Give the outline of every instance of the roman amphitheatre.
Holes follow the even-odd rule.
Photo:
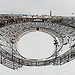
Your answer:
[[[60,65],[60,66],[65,64],[75,59],[75,17],[71,17],[55,16],[44,15],[40,16],[32,16],[30,17],[26,15],[24,16],[25,15],[19,16],[19,15],[17,16],[13,15],[5,16],[7,15],[4,15],[0,16],[0,63],[5,66],[14,70],[22,67],[23,66],[38,66],[42,67],[40,66],[52,65],[56,66]],[[26,35],[30,33],[36,33],[34,32],[40,33],[38,32],[43,33],[48,35],[52,38],[53,42],[50,42],[52,48],[52,44],[54,48],[49,51],[50,52],[48,56],[49,57],[47,57],[43,55],[42,58],[38,58],[38,57],[34,58],[35,57],[29,58],[31,57],[26,57],[20,53],[19,48],[17,45],[21,38]],[[31,53],[25,53],[28,55]],[[37,52],[34,52],[35,56],[36,55],[35,53]],[[42,52],[43,53],[44,53],[43,49]],[[35,35],[34,38],[36,38]],[[39,52],[40,53],[39,51],[38,56],[39,56]],[[33,40],[32,43],[33,45]],[[31,46],[30,49],[32,48]]]

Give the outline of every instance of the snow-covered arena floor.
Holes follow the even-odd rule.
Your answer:
[[[22,37],[21,37],[17,43],[17,49],[21,55],[22,55],[27,58],[35,59],[39,59],[46,58],[52,55],[53,52],[54,54],[55,49],[54,42],[54,38],[50,35],[46,33],[37,31],[35,32],[31,32],[26,34]]]

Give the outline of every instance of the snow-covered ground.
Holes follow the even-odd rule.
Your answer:
[[[0,75],[75,75],[75,60],[71,61],[68,63],[64,65],[60,66],[52,66],[52,65],[41,67],[29,67],[25,66],[19,69],[15,70],[10,69],[2,65],[0,65]]]
[[[34,57],[39,58],[48,57],[50,53],[52,53],[54,50],[55,49],[53,43],[54,43],[54,39],[52,38],[53,37],[47,34],[42,32],[33,32],[29,33],[25,35],[18,41],[18,46],[17,44],[18,50],[19,52],[24,55],[24,58],[26,54],[26,57],[31,58],[36,58]],[[0,75],[75,75],[75,60],[73,60],[61,66],[54,66],[52,65],[39,67],[35,67],[23,66],[23,67],[19,69],[13,70],[4,66],[0,64]],[[35,40],[34,38],[35,36]]]

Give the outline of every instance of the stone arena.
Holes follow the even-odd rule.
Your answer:
[[[54,66],[63,65],[69,62],[74,59],[75,59],[75,17],[70,17],[54,16],[50,16],[52,17],[48,16],[49,17],[38,16],[39,17],[34,16],[30,17],[26,16],[25,17],[21,16],[14,16],[8,15],[10,16],[6,16],[2,15],[4,16],[0,16],[0,63],[5,66],[9,68],[14,69],[14,70],[22,67],[23,66],[39,66],[54,65]],[[16,45],[19,39],[24,35],[30,32],[34,32],[36,31],[43,32],[48,34],[52,36],[54,38],[54,42],[55,50],[49,57],[42,59],[27,59],[27,58],[23,56],[19,53],[17,48]],[[64,46],[68,46],[68,50],[61,50],[64,49]]]

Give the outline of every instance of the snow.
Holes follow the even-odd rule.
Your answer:
[[[19,69],[15,70],[10,69],[2,65],[0,65],[1,70],[0,71],[0,75],[75,75],[75,60],[71,60],[73,61],[67,63],[67,64],[60,66],[54,66],[52,65],[40,67],[31,67],[25,66]]]
[[[34,59],[32,58],[37,59],[40,58],[38,59],[46,58],[53,54],[55,50],[54,42],[54,38],[50,35],[46,33],[37,31],[35,32],[31,32],[26,34],[22,37],[20,38],[17,44],[17,49],[21,54],[22,55],[27,58],[31,58]],[[24,51],[25,51],[25,52],[24,53]]]
[[[12,69],[8,68],[0,64],[0,75],[75,75],[75,60],[73,60],[61,66],[59,65],[59,66],[53,66],[53,65],[49,65],[49,66],[36,67],[34,66],[34,67],[24,66],[23,67],[15,70],[12,70]],[[49,42],[50,39],[48,39],[48,37],[50,37],[50,36],[45,37],[47,38],[47,41],[45,41],[45,39],[43,39],[43,40],[41,39],[42,41],[46,42],[47,45],[47,42],[48,42],[49,45],[50,45]],[[23,51],[24,54],[26,52],[25,49]],[[27,44],[27,41],[23,38],[24,39],[24,43],[25,43],[25,40]],[[32,51],[30,51],[29,55],[30,55],[30,53],[32,53]],[[20,43],[20,47],[21,45],[24,46]],[[44,43],[43,43],[43,47],[44,47]],[[40,54],[44,54],[44,52]],[[32,45],[35,45],[32,43]],[[19,51],[19,52],[22,52],[22,51]],[[42,38],[44,38],[41,36]],[[21,48],[20,50],[22,50]],[[38,40],[37,40],[38,43]],[[23,44],[26,45],[26,44]],[[41,35],[41,34],[39,33]],[[27,39],[29,39],[27,38]],[[34,42],[34,41],[32,40]],[[36,53],[37,54],[37,52]],[[32,34],[31,34],[32,35]],[[30,36],[30,35],[29,36]],[[35,35],[34,35],[35,36]],[[28,37],[28,36],[27,36]],[[32,37],[31,37],[32,38]],[[38,37],[37,37],[38,38]],[[40,41],[40,40],[39,40]],[[52,41],[52,40],[51,40]],[[35,48],[36,48],[36,47]],[[39,50],[39,49],[38,49]],[[42,50],[42,49],[41,49]],[[43,51],[44,51],[44,50]],[[46,52],[47,52],[47,51]],[[28,54],[27,54],[28,55]]]

